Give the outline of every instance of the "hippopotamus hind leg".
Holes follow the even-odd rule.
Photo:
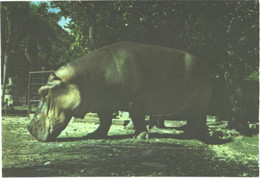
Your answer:
[[[192,112],[189,118],[188,117],[187,125],[184,126],[184,132],[190,136],[191,137],[199,138],[204,137],[209,133],[208,126],[207,128],[206,121],[207,116],[206,114],[206,110],[203,109],[203,110],[196,108],[193,113]]]
[[[130,112],[130,116],[133,122],[135,130],[134,138],[140,139],[144,139],[149,138],[148,132],[146,128],[145,118],[145,114],[137,112]]]

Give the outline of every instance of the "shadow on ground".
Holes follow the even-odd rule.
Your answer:
[[[150,139],[144,140],[132,139],[133,135],[133,131],[126,131],[123,126],[112,125],[108,139],[87,139],[83,136],[88,132],[92,132],[96,127],[96,125],[76,122],[70,124],[55,142],[38,142],[27,132],[26,125],[29,121],[27,118],[13,118],[5,117],[2,121],[2,171],[4,177],[15,177],[74,176],[160,176],[229,176],[233,177],[250,176],[258,177],[258,135],[251,137],[244,137],[233,132],[224,130],[220,128],[226,135],[230,135],[233,139],[232,141],[210,145],[197,139],[192,139],[182,134],[172,134],[172,130],[152,130]],[[215,143],[214,137],[208,139]]]
[[[150,133],[149,136],[151,138],[156,138],[161,139],[159,138],[177,139],[186,139],[184,140],[193,139],[197,139],[207,144],[224,144],[232,141],[232,138],[226,139],[219,138],[215,136],[210,136],[206,135],[196,138],[190,136],[186,134],[166,134],[154,133]],[[83,140],[87,140],[90,139],[86,136],[82,136],[84,137],[74,137],[58,138],[52,142],[70,142]],[[107,136],[105,139],[115,140],[119,140],[133,138],[133,134],[129,134],[125,135],[119,135]]]
[[[111,143],[103,140],[99,143],[87,144],[86,141],[84,145],[78,143],[77,147],[65,147],[63,148],[55,147],[55,152],[53,152],[54,148],[49,150],[47,154],[51,154],[53,158],[49,158],[49,163],[46,167],[44,163],[35,162],[36,166],[32,166],[12,168],[3,168],[3,176],[14,177],[60,176],[258,176],[257,163],[253,164],[249,167],[237,161],[220,159],[215,156],[215,152],[210,150],[206,147],[186,147],[182,145],[166,143],[144,143],[126,144],[122,145],[115,140]]]

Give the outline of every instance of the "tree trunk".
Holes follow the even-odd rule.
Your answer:
[[[227,87],[229,105],[228,128],[231,129],[235,129],[241,133],[242,134],[246,135],[250,135],[250,130],[247,122],[247,118],[245,114],[248,108],[247,108],[246,104],[247,96],[245,92],[247,92],[242,90],[242,85],[244,73],[244,66],[241,62],[239,66],[237,61],[230,61],[228,64],[229,67],[226,68],[226,71],[224,75],[226,83],[226,89]]]
[[[7,72],[8,56],[10,48],[10,44],[11,28],[11,22],[9,17],[10,15],[8,10],[7,7],[2,4],[0,4],[2,6],[4,6],[0,9],[3,10],[2,15],[2,23],[3,27],[1,27],[2,32],[4,37],[2,40],[4,40],[2,43],[2,54],[4,58],[3,59],[3,81],[2,98],[2,103],[5,102],[5,96],[6,84]]]
[[[95,35],[94,31],[95,33],[94,29],[94,25],[91,25],[89,28],[89,34],[88,47],[89,51],[94,51],[96,47],[95,44]]]
[[[3,82],[2,97],[2,105],[5,101],[5,96],[6,84],[6,80],[7,76],[6,78],[6,72],[8,60],[8,58],[5,54],[4,58],[3,69]]]

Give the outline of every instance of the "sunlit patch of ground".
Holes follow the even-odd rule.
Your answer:
[[[218,145],[209,145],[194,139],[183,139],[176,136],[182,132],[171,129],[154,129],[150,130],[153,137],[147,140],[140,140],[132,139],[134,131],[125,129],[123,125],[113,125],[110,130],[108,139],[89,140],[81,139],[87,134],[94,130],[99,125],[73,120],[59,137],[56,142],[42,143],[35,140],[29,133],[26,128],[29,119],[22,117],[3,117],[2,122],[2,160],[3,176],[21,176],[25,177],[30,176],[253,176],[258,177],[258,135],[251,137],[245,137],[238,134],[237,132],[228,130],[224,128],[225,123],[211,119],[208,120],[210,129],[214,134],[219,134],[223,137],[232,137],[233,141]],[[171,123],[175,126],[181,125],[182,123],[175,121]],[[176,138],[170,136],[175,134]]]

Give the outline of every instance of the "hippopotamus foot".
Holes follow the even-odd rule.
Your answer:
[[[87,134],[86,139],[103,139],[107,138],[107,133],[101,132],[97,132],[95,131],[89,134]]]
[[[130,120],[130,122],[125,126],[125,130],[126,129],[132,130],[136,128],[135,127],[134,124],[132,120]]]
[[[149,137],[146,127],[145,118],[145,114],[142,112],[140,112],[136,110],[132,112],[130,112],[130,117],[132,118],[132,122],[135,129],[135,133],[133,138],[140,139],[145,139],[149,138]]]
[[[149,135],[148,131],[144,131],[138,134],[135,134],[133,138],[136,139],[149,139]]]
[[[201,126],[196,128],[197,127],[193,127],[187,124],[187,125],[182,126],[182,131],[183,129],[184,133],[188,138],[197,139],[208,137],[209,137],[209,130],[207,126],[205,125]]]
[[[186,135],[190,138],[194,138],[197,139],[202,137],[209,136],[209,130],[206,124],[206,113],[205,115],[201,114],[197,114],[196,116],[194,113],[194,117],[192,119],[188,120],[187,124],[181,127],[183,128],[180,128],[184,131],[185,135]]]
[[[166,126],[164,124],[164,119],[159,116],[150,116],[149,123],[149,129],[152,129],[153,127],[158,128],[166,128]]]
[[[87,135],[86,138],[91,139],[103,139],[107,137],[107,134],[109,130],[112,123],[112,116],[113,112],[107,111],[102,111],[98,112],[98,115],[100,120],[100,124],[98,128],[93,132]]]

